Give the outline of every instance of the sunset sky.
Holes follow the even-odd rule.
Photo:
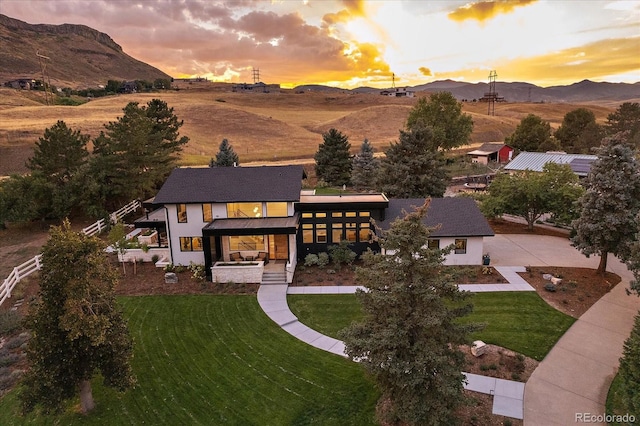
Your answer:
[[[198,76],[224,82],[252,82],[252,68],[259,69],[260,80],[288,87],[308,83],[354,88],[358,86],[390,87],[393,72],[397,86],[414,85],[445,79],[473,82],[487,82],[490,70],[497,70],[498,81],[525,81],[542,86],[568,84],[586,79],[595,81],[640,82],[640,0],[627,1],[563,0],[544,1],[534,0],[455,1],[397,0],[362,1],[354,0],[295,0],[268,1],[246,0],[221,1],[167,0],[0,0],[0,13],[33,24],[83,24],[108,34],[131,56],[154,66],[174,77]]]

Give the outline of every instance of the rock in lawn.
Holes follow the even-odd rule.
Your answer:
[[[170,284],[174,284],[178,283],[178,277],[175,273],[171,272],[167,272],[169,273],[165,273],[165,283]]]
[[[487,348],[485,343],[483,341],[477,340],[478,341],[474,341],[471,347],[471,352],[474,357],[479,357],[483,355],[486,351]]]

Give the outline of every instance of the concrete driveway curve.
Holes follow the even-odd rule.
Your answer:
[[[581,316],[556,344],[530,377],[525,386],[524,405],[524,425],[529,426],[547,426],[586,423],[585,419],[592,419],[604,416],[607,393],[611,382],[617,371],[625,340],[630,334],[635,316],[640,308],[640,297],[627,295],[625,290],[633,276],[625,266],[610,254],[608,262],[608,270],[621,276],[622,281]],[[568,239],[559,237],[526,235],[500,234],[486,239],[485,250],[491,255],[491,263],[496,265],[551,266],[563,266],[597,268],[599,260],[597,256],[588,259],[570,245]]]

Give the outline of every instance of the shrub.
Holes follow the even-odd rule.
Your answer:
[[[308,266],[313,266],[318,265],[319,258],[318,255],[314,254],[309,254],[305,256],[304,266],[310,267]]]
[[[548,283],[544,285],[544,289],[547,291],[551,292],[555,292],[556,291],[556,287],[555,285],[551,283]]]
[[[6,342],[5,347],[10,350],[15,349],[21,346],[27,342],[29,338],[29,334],[27,333],[21,333],[21,334],[15,337],[10,339]]]
[[[21,329],[22,325],[21,324],[22,316],[16,311],[7,311],[3,312],[0,312],[0,335],[9,334],[17,330]]]
[[[317,265],[322,268],[323,268],[328,265],[330,260],[329,255],[329,254],[325,252],[321,252],[317,257],[318,257],[318,260]]]
[[[329,247],[329,255],[336,269],[340,269],[343,264],[351,265],[357,256],[348,246],[350,242],[343,240],[337,245],[333,245]]]
[[[141,245],[141,248],[144,253],[147,253],[149,250],[149,246],[145,243]]]
[[[201,281],[205,279],[205,266],[202,264],[198,264],[191,262],[190,263],[188,267],[189,270],[192,274],[192,278]]]
[[[175,266],[172,264],[168,264],[163,268],[164,270],[164,272],[174,272],[175,270]]]
[[[633,327],[630,335],[624,344],[623,355],[620,361],[619,374],[621,382],[621,387],[622,401],[624,405],[624,409],[637,418],[640,417],[640,386],[637,385],[640,383],[640,370],[637,368],[640,363],[640,315],[636,315]]]
[[[159,255],[155,254],[154,254],[151,259],[152,263],[157,263],[159,259]]]

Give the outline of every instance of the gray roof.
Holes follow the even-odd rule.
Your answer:
[[[518,155],[510,162],[505,166],[505,170],[512,170],[517,171],[522,170],[529,170],[538,172],[542,172],[544,165],[549,162],[560,164],[569,164],[576,160],[583,160],[594,161],[598,157],[594,155],[555,153],[551,152],[547,153],[529,152],[523,152]],[[576,173],[580,175],[577,171]]]
[[[592,163],[597,159],[595,158],[591,159],[577,158],[572,160],[569,164],[572,170],[579,176],[585,177],[589,174],[591,167]]]
[[[155,198],[154,204],[238,202],[279,201],[298,201],[304,172],[302,166],[291,166],[229,167],[197,168],[176,168],[167,179]]]
[[[485,236],[493,236],[494,232],[472,198],[463,197],[446,197],[444,198],[433,198],[423,222],[427,227],[435,227],[440,225],[439,229],[432,231],[431,237],[462,237]],[[403,211],[412,212],[414,208],[424,205],[425,199],[390,199],[388,208],[385,213],[385,220],[376,223],[383,230],[389,229],[391,222],[403,216]]]
[[[481,146],[470,152],[467,153],[470,155],[487,155],[495,153],[507,145],[500,143],[489,142],[481,145]]]

